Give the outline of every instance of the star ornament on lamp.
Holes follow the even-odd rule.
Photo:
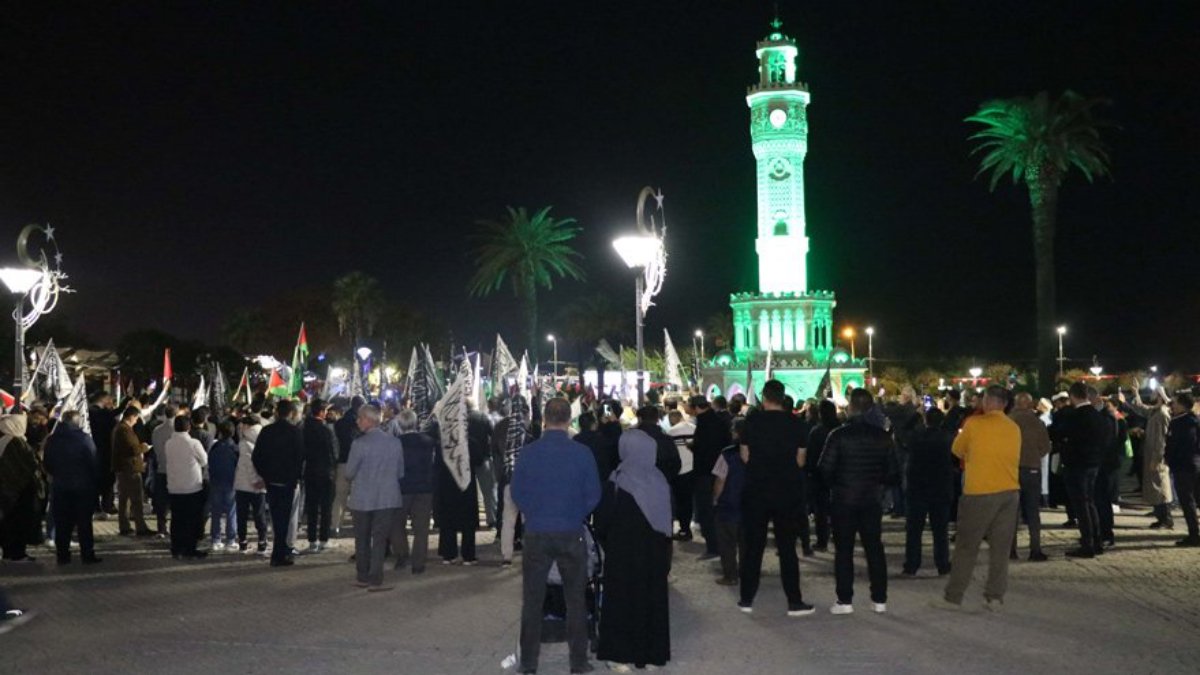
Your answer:
[[[644,282],[639,297],[640,310],[644,313],[653,305],[652,299],[661,291],[666,274],[666,253],[664,243],[666,230],[662,191],[645,186],[639,195],[636,214],[637,234],[620,237],[613,242],[613,246],[627,266],[631,269],[641,269]],[[654,198],[656,214],[651,214],[647,223],[645,210],[647,198]]]
[[[18,236],[17,251],[20,266],[0,268],[0,279],[14,296],[15,306],[13,313],[15,345],[13,393],[17,400],[21,398],[25,384],[24,334],[43,315],[53,311],[61,293],[68,293],[72,290],[63,284],[66,276],[61,269],[63,257],[54,238],[54,228],[49,225],[43,226],[32,224],[26,226]]]

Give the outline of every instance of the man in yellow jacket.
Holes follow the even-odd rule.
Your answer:
[[[943,597],[931,603],[938,609],[961,610],[964,594],[970,582],[982,542],[986,539],[989,547],[988,575],[984,590],[985,607],[993,612],[1001,609],[1006,588],[1009,553],[1016,527],[1020,490],[1018,474],[1021,446],[1021,434],[1019,426],[1005,415],[1009,394],[1003,387],[990,386],[984,395],[983,414],[969,417],[953,444],[952,453],[964,463],[964,484],[958,510],[957,533],[951,573]]]

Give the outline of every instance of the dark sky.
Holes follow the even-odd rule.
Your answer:
[[[608,292],[625,302],[632,283],[608,242],[631,224],[638,189],[660,185],[667,197],[670,262],[666,288],[648,319],[652,335],[666,325],[681,341],[736,290],[753,290],[754,187],[744,90],[755,78],[754,43],[768,32],[769,2],[458,2],[351,3],[78,3],[68,12],[40,3],[7,3],[0,16],[0,242],[9,241],[23,222],[55,223],[77,293],[60,310],[70,323],[108,343],[130,328],[152,326],[190,337],[214,340],[229,308],[275,295],[289,285],[323,284],[356,267],[381,277],[389,294],[441,316],[468,340],[484,340],[499,328],[518,342],[517,312],[508,294],[489,302],[467,299],[464,286],[472,267],[462,247],[475,219],[498,216],[506,205],[553,205],[555,214],[578,218],[589,283],[563,283],[543,301],[543,317],[581,293]],[[974,175],[963,119],[984,99],[1071,88],[1112,99],[1114,180],[1089,185],[1076,174],[1063,186],[1059,224],[1059,305],[1071,356],[1124,366],[1200,367],[1195,326],[1200,305],[1194,270],[1200,243],[1200,37],[1197,2],[962,2],[888,2],[781,2],[785,31],[800,41],[800,73],[812,92],[807,180],[811,287],[837,291],[839,323],[875,324],[879,358],[949,355],[1015,360],[1033,356],[1033,269],[1026,192],[1005,184],[993,194]]]

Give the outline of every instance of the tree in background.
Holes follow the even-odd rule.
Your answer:
[[[527,340],[526,346],[536,363],[539,345],[537,295],[539,287],[550,291],[556,278],[583,279],[585,275],[577,261],[582,257],[570,244],[581,230],[573,218],[556,219],[549,215],[551,207],[547,206],[530,215],[525,208],[508,207],[505,217],[499,220],[478,222],[480,228],[475,236],[476,246],[471,252],[477,268],[468,286],[470,294],[476,297],[487,297],[509,283],[522,308]]]
[[[1094,116],[1094,108],[1108,102],[1104,99],[1086,98],[1069,90],[1053,101],[1045,91],[1031,97],[989,100],[964,121],[983,125],[982,129],[969,137],[980,142],[971,152],[982,155],[978,174],[989,173],[991,191],[1005,175],[1027,187],[1031,204],[1036,275],[1038,384],[1045,391],[1045,383],[1055,382],[1056,327],[1054,249],[1059,188],[1071,168],[1077,168],[1090,183],[1097,177],[1109,175],[1110,163],[1107,149],[1100,139],[1100,129],[1112,125]]]
[[[340,333],[351,337],[350,347],[351,351],[357,348],[363,339],[372,335],[384,309],[384,298],[377,279],[360,271],[354,271],[338,279],[334,283],[331,307],[336,317]]]

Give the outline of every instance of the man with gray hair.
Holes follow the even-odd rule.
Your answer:
[[[1020,510],[1023,514],[1029,529],[1030,545],[1029,562],[1040,562],[1048,560],[1041,547],[1040,530],[1041,466],[1042,458],[1049,454],[1051,444],[1047,429],[1037,414],[1033,397],[1027,392],[1021,392],[1015,395],[1015,406],[1009,417],[1019,426],[1021,435],[1019,479],[1020,489]],[[1016,557],[1016,547],[1014,538],[1010,557]]]
[[[373,591],[392,590],[392,585],[383,586],[383,564],[396,512],[402,505],[401,482],[405,474],[404,454],[400,440],[380,429],[382,418],[380,409],[373,405],[364,405],[359,409],[356,422],[362,434],[353,441],[344,472],[350,483],[350,493],[346,506],[351,510],[355,534],[355,557],[357,576],[356,586]]]
[[[412,574],[422,574],[425,570],[428,547],[433,490],[433,469],[437,454],[437,444],[431,436],[418,431],[418,416],[410,409],[401,409],[391,422],[403,448],[404,466],[404,476],[400,483],[402,503],[394,519],[391,539],[392,547],[396,555],[395,566],[398,570],[411,561]],[[411,517],[414,538],[410,558],[406,526]]]

